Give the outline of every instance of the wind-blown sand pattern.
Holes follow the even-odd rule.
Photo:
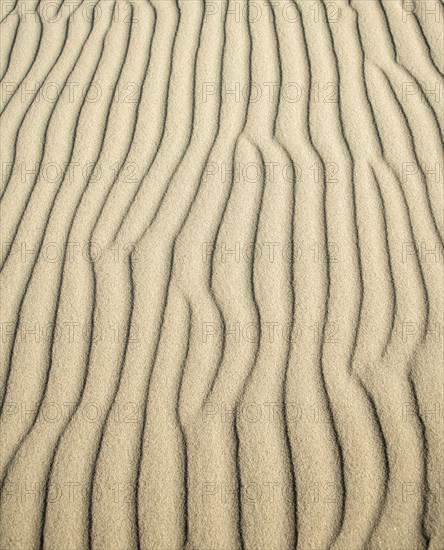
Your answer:
[[[287,550],[444,549],[444,379],[443,318],[444,154],[444,3],[440,0],[260,0],[1,0],[1,209],[0,548],[9,549]]]

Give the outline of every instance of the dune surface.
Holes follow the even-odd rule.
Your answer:
[[[0,0],[1,259],[0,478],[0,549],[5,550],[244,550],[443,550],[444,540],[444,2],[438,0]]]

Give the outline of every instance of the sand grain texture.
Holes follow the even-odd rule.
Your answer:
[[[0,45],[1,204],[0,549],[215,550],[407,550],[444,548],[444,151],[444,3],[440,0],[265,0],[1,0]]]

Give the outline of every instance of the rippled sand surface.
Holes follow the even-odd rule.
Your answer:
[[[444,154],[444,2],[438,0],[0,0],[0,55],[1,211],[0,542],[1,550],[331,550],[442,550],[444,546]]]

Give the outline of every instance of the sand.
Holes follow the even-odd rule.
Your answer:
[[[207,550],[407,550],[444,548],[444,265],[443,246],[444,224],[444,5],[442,1],[360,0],[214,0],[1,0],[0,29],[1,218],[0,549]]]

